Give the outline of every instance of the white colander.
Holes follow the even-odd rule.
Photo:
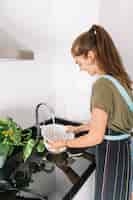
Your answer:
[[[46,145],[47,150],[53,153],[60,153],[65,151],[66,149],[66,147],[65,147],[58,149],[51,149],[48,144],[48,141],[53,141],[62,140],[73,139],[74,137],[74,133],[68,133],[64,130],[66,129],[64,125],[56,124],[48,124],[50,125],[45,125],[41,126],[41,133],[44,139],[45,147]]]

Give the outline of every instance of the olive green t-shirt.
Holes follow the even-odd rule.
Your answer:
[[[93,86],[92,90],[91,105],[91,112],[94,107],[102,109],[108,113],[108,120],[107,127],[110,128],[115,131],[126,132],[130,132],[133,127],[133,112],[130,111],[128,106],[127,104],[116,87],[112,82],[112,81],[101,77],[100,79],[96,80],[96,81]],[[126,90],[133,101],[133,95],[131,90],[127,89]]]

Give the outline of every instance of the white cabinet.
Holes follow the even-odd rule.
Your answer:
[[[79,191],[75,196],[73,199],[74,200],[82,200],[80,199],[87,200],[94,200],[94,196],[95,182],[95,171],[94,171],[84,184]]]

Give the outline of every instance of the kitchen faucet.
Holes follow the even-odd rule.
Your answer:
[[[45,106],[49,111],[51,114],[51,116],[53,124],[55,123],[55,115],[54,110],[46,103],[43,102],[39,103],[36,107],[35,112],[36,122],[37,134],[37,138],[38,140],[41,136],[40,128],[39,119],[39,109],[41,106]]]

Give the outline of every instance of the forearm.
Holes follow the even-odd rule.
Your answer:
[[[98,136],[90,132],[90,133],[87,134],[83,136],[81,136],[77,138],[71,140],[67,140],[66,145],[68,148],[82,148],[87,147],[94,146],[102,142],[103,138],[102,137],[98,137]]]
[[[92,114],[91,121],[89,126],[87,124],[87,130],[89,127],[89,130],[88,134],[79,137],[71,140],[65,140],[53,141],[49,141],[49,143],[53,149],[64,147],[77,148],[82,148],[87,147],[94,146],[101,143],[103,141],[105,132],[106,131],[108,115],[106,112],[98,108],[94,108]],[[84,128],[83,130],[85,130]]]
[[[85,124],[75,127],[75,132],[78,133],[82,132],[83,131],[89,131],[90,127],[90,123],[86,124]]]

